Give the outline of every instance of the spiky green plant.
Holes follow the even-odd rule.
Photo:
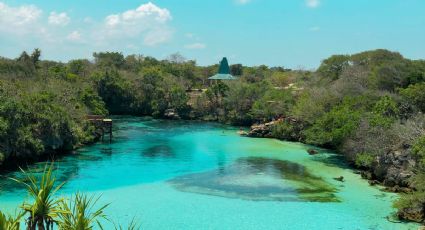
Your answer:
[[[114,226],[115,230],[137,230],[141,229],[141,227],[139,223],[137,222],[135,218],[134,217],[128,225],[127,228],[124,227],[120,224],[118,224],[114,223]]]
[[[15,218],[9,215],[7,216],[3,213],[0,210],[0,230],[19,230],[20,228],[20,219],[21,219],[23,214],[22,213],[18,215]]]
[[[28,230],[48,230],[52,229],[58,215],[63,212],[59,205],[63,199],[58,199],[54,197],[55,193],[65,184],[63,183],[56,185],[56,178],[53,174],[54,163],[46,164],[46,165],[41,176],[38,177],[30,171],[21,170],[24,176],[23,179],[11,179],[25,186],[32,201],[32,203],[23,202],[22,208],[25,214],[30,214],[26,222]]]
[[[93,196],[89,196],[80,193],[76,193],[69,201],[63,200],[60,204],[61,209],[65,212],[60,213],[59,216],[58,227],[62,230],[92,230],[96,224],[100,229],[103,229],[99,219],[108,219],[104,213],[104,209],[110,204],[103,205],[96,209],[96,205],[100,197]]]

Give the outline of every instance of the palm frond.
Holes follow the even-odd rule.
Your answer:
[[[60,206],[63,211],[59,215],[59,219],[58,223],[59,229],[64,230],[89,230],[93,229],[95,224],[101,229],[103,228],[99,220],[103,219],[107,220],[107,216],[105,215],[104,210],[110,205],[108,204],[98,207],[96,206],[101,196],[90,196],[80,193],[76,193],[71,199],[67,201],[63,200],[60,205]]]
[[[25,187],[28,192],[28,194],[32,199],[32,203],[24,202],[21,207],[25,212],[30,214],[28,221],[28,225],[37,225],[37,223],[42,223],[46,225],[51,225],[62,211],[59,206],[59,205],[62,200],[61,198],[55,198],[54,196],[63,186],[65,182],[56,185],[57,183],[56,177],[53,175],[54,163],[50,163],[45,165],[44,170],[41,176],[42,177],[38,176],[30,170],[26,171],[22,168],[20,169],[25,178],[21,179],[11,178],[13,180],[21,184]]]
[[[19,230],[20,228],[20,221],[24,214],[25,213],[21,213],[19,214],[15,217],[9,216],[11,215],[6,216],[5,214],[0,211],[0,230]]]
[[[140,230],[141,228],[141,227],[140,223],[137,222],[135,217],[133,217],[133,218],[130,222],[127,227],[124,227],[120,224],[118,224],[114,223],[114,226],[115,230]]]

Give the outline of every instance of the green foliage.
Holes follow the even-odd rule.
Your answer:
[[[0,211],[0,230],[19,230],[20,228],[20,219],[22,218],[22,214],[20,214],[15,218],[11,216],[7,216]]]
[[[214,113],[215,116],[218,116],[219,110],[222,106],[222,100],[226,95],[227,91],[231,88],[224,83],[220,81],[218,81],[215,83],[206,90],[205,94],[208,99],[209,103],[210,110]]]
[[[345,55],[334,55],[329,58],[324,60],[321,65],[318,69],[317,72],[319,73],[326,78],[328,78],[332,80],[334,80],[338,79],[343,70],[349,65],[350,57],[351,56]]]
[[[86,194],[76,193],[71,199],[67,201],[63,200],[59,204],[61,211],[58,216],[58,226],[60,230],[89,230],[94,229],[95,224],[101,229],[103,229],[99,219],[108,219],[104,213],[104,209],[107,208],[108,204],[101,206],[98,209],[96,206],[100,197],[90,196],[84,195]]]
[[[357,167],[371,168],[369,167],[371,167],[375,157],[374,156],[373,154],[369,153],[360,153],[356,155],[355,163]]]
[[[324,114],[322,117],[318,118],[311,128],[307,129],[305,133],[307,143],[319,145],[323,145],[337,147],[341,145],[344,139],[350,136],[355,130],[359,125],[362,114],[361,108],[358,107],[358,103],[363,99],[357,98],[348,98],[340,105],[335,107],[329,112]]]
[[[257,119],[266,118],[272,118],[278,116],[284,115],[288,115],[292,108],[291,108],[294,103],[293,98],[294,100],[291,90],[273,89],[268,89],[261,98],[255,101],[252,107],[252,113]]]
[[[234,76],[242,76],[243,74],[243,66],[240,64],[233,64],[235,65],[231,65],[230,68],[230,73]]]
[[[240,82],[236,82],[227,86],[223,84],[222,87],[218,84],[216,86],[212,86],[219,88],[217,94],[224,98],[224,106],[225,120],[230,122],[231,124],[244,125],[251,124],[253,119],[251,111],[253,106],[255,102],[261,98],[264,93],[266,89],[266,85],[259,83],[251,84]]]
[[[125,62],[125,61],[124,57],[122,53],[114,52],[101,52],[97,53],[93,53],[93,57],[95,58],[95,62],[99,67],[104,68],[110,69],[111,68],[120,68],[124,66]]]
[[[106,72],[103,74],[99,74],[95,77],[98,78],[98,87],[97,91],[99,95],[105,103],[107,108],[110,113],[115,114],[134,114],[134,104],[132,104],[134,101],[134,97],[130,82],[124,79],[115,71],[111,72]]]
[[[28,229],[46,229],[52,228],[56,218],[65,210],[61,210],[59,205],[63,200],[54,198],[55,193],[65,184],[63,183],[56,185],[56,179],[53,173],[53,163],[45,166],[43,173],[39,179],[33,172],[21,170],[25,177],[23,180],[16,179],[12,179],[25,186],[28,192],[28,194],[32,199],[34,203],[24,203],[22,207],[23,210],[30,215],[27,222]]]
[[[292,141],[303,141],[305,138],[302,132],[304,128],[304,124],[300,122],[293,122],[287,119],[283,121],[274,126],[272,130],[272,135],[277,138]]]
[[[93,89],[87,88],[80,93],[80,99],[88,109],[88,113],[98,115],[104,115],[108,114],[108,109],[107,111],[105,103],[102,99]]]
[[[90,196],[81,193],[77,193],[69,199],[63,198],[58,198],[55,196],[59,189],[63,187],[64,183],[58,183],[53,173],[55,164],[51,163],[45,165],[44,171],[41,174],[21,169],[24,176],[22,179],[10,178],[20,184],[24,185],[31,199],[31,203],[24,203],[21,207],[24,212],[18,214],[15,218],[6,215],[0,212],[0,230],[20,230],[20,220],[25,217],[27,218],[25,222],[26,228],[30,230],[43,229],[54,229],[55,224],[61,230],[91,230],[96,228],[103,229],[100,219],[109,221],[104,211],[110,204],[102,205],[98,204],[99,198],[94,195]],[[134,218],[129,224],[127,229],[135,230],[141,228]],[[123,227],[114,224],[115,229],[124,229]]]
[[[412,152],[415,156],[419,158],[419,162],[420,162],[422,167],[425,168],[425,136],[419,138],[413,146],[412,148]]]
[[[425,112],[425,82],[421,82],[423,83],[419,83],[412,85],[411,84],[408,88],[400,90],[400,94],[408,101],[408,103],[418,108],[420,111]]]
[[[3,142],[3,146],[6,156],[11,156],[17,158],[33,158],[41,154],[46,150],[53,149],[59,149],[70,150],[79,140],[72,131],[76,125],[72,120],[69,113],[60,105],[56,101],[56,95],[46,92],[41,92],[33,95],[24,95],[18,100],[11,98],[5,99],[0,106],[0,118],[1,127],[0,138]]]
[[[404,209],[408,208],[412,208],[423,207],[423,204],[425,204],[425,172],[421,172],[412,178],[411,182],[414,186],[416,191],[411,193],[402,193],[400,194],[400,198],[394,203],[394,207],[398,208],[397,209],[402,211]]]
[[[82,75],[84,76],[88,70],[89,66],[90,66],[90,62],[87,60],[81,59],[77,59],[79,60],[71,60],[68,64],[68,69],[70,73],[77,75]]]
[[[310,124],[314,123],[318,117],[320,117],[325,113],[329,111],[332,107],[338,103],[338,100],[335,95],[328,91],[320,88],[314,88],[304,92],[297,98],[297,100],[291,112],[291,115],[298,119]]]
[[[378,101],[377,101],[372,110],[372,112],[369,119],[371,125],[374,126],[379,126],[387,128],[391,127],[391,126],[396,120],[399,114],[399,108],[397,104],[392,98],[388,96],[384,96]]]
[[[141,228],[140,224],[133,218],[130,222],[126,228],[119,224],[114,223],[114,226],[115,230],[126,230],[124,229],[131,230],[136,230]]]

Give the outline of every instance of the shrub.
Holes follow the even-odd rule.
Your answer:
[[[356,158],[355,163],[357,167],[362,167],[369,168],[371,167],[374,160],[374,155],[370,153],[360,153],[356,155]]]
[[[342,104],[333,108],[330,112],[326,113],[321,117],[317,119],[313,126],[305,131],[306,139],[307,143],[312,144],[336,147],[340,146],[344,140],[344,139],[348,137],[355,131],[359,124],[363,113],[362,112],[361,108],[356,108],[358,103],[358,99],[354,98],[347,98]]]

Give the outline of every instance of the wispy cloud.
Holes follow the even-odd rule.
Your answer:
[[[70,17],[64,12],[60,13],[56,13],[54,10],[53,12],[51,12],[49,17],[48,18],[48,23],[51,25],[62,26],[66,26],[70,21]]]
[[[68,34],[67,38],[69,41],[76,42],[82,42],[83,40],[82,41],[82,36],[80,32],[76,30],[74,31],[73,31],[69,34]]]
[[[194,43],[186,45],[185,44],[185,48],[188,49],[205,49],[206,47],[207,46],[203,43]]]
[[[311,8],[317,8],[320,4],[320,0],[306,0],[306,5]]]
[[[37,7],[33,5],[24,5],[17,7],[12,7],[0,1],[0,31],[11,33],[26,33],[29,31],[35,31],[29,29],[40,28],[35,26],[37,25],[42,14],[42,10]]]

